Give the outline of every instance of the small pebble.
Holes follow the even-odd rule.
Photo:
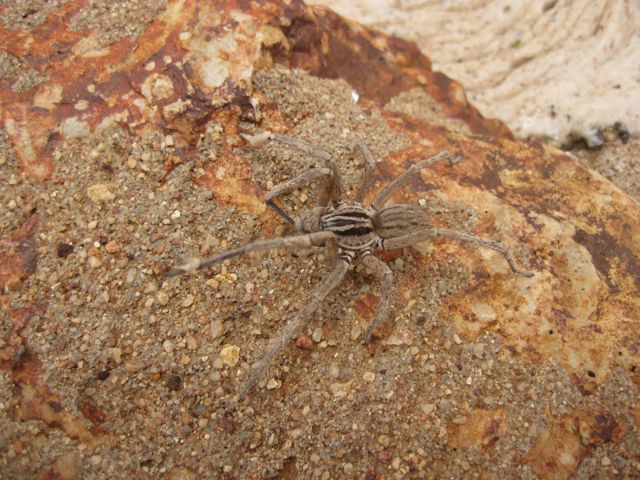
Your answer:
[[[181,306],[185,308],[189,307],[193,304],[194,300],[194,295],[190,294],[186,296],[181,303]]]
[[[352,381],[342,383],[338,382],[330,384],[329,388],[334,398],[337,399],[345,398],[349,393],[351,387]]]
[[[387,465],[391,463],[392,459],[392,454],[389,452],[384,450],[379,452],[378,451],[377,457],[378,461],[383,464]]]
[[[157,294],[156,298],[159,304],[163,306],[167,304],[169,300],[169,297],[167,293],[161,291]]]
[[[223,364],[230,367],[234,367],[238,364],[240,348],[237,345],[228,344],[223,346],[219,355],[221,360]]]
[[[95,455],[91,456],[91,463],[96,466],[99,465],[102,461],[102,457],[99,455]]]
[[[601,460],[601,464],[604,466],[609,466],[611,463],[610,459],[606,456],[604,456]]]
[[[103,202],[111,201],[115,199],[115,195],[110,191],[109,187],[105,184],[95,184],[87,188],[87,194],[90,199],[96,203]]]
[[[359,324],[355,324],[352,328],[350,334],[351,340],[355,341],[359,338],[362,332],[362,329]]]
[[[117,253],[120,251],[120,247],[116,241],[112,240],[106,243],[105,247],[106,251],[111,254]]]
[[[467,417],[463,416],[458,416],[454,418],[453,418],[452,422],[455,424],[462,425],[466,423],[467,421]]]
[[[391,464],[392,468],[396,469],[397,471],[400,467],[400,458],[398,457],[394,457]]]
[[[121,349],[116,347],[112,349],[112,357],[114,361],[118,364],[120,364],[122,361],[122,351]]]
[[[266,385],[266,388],[270,390],[278,389],[280,387],[282,383],[280,380],[274,378],[270,378],[272,379],[269,379]]]
[[[219,338],[224,332],[224,327],[223,323],[219,320],[215,320],[211,322],[210,326],[210,330],[212,338],[215,339]]]
[[[313,343],[311,339],[307,336],[304,335],[297,338],[296,343],[295,342],[296,347],[307,350],[311,350],[313,347]]]
[[[172,341],[168,340],[165,340],[162,345],[163,348],[165,352],[170,353],[172,353],[174,349],[174,345]]]
[[[455,344],[459,345],[463,342],[462,341],[459,336],[455,333],[454,332],[453,339]]]
[[[88,263],[91,268],[96,269],[103,265],[102,264],[102,263],[99,258],[98,258],[94,256],[90,256],[88,259]]]
[[[189,364],[191,359],[190,358],[188,355],[183,355],[180,360],[180,363],[185,366]]]
[[[421,405],[421,409],[426,415],[430,415],[435,409],[435,405],[433,404],[427,403]]]
[[[384,435],[380,435],[377,440],[380,445],[384,447],[385,447],[389,446],[390,442],[390,440],[389,436],[382,434]]]
[[[186,339],[186,344],[188,349],[191,350],[196,350],[198,346],[197,341],[194,337],[190,336],[187,336]]]
[[[318,343],[322,340],[323,336],[323,332],[321,327],[317,327],[313,332],[312,337],[313,341],[317,343]]]
[[[73,252],[74,246],[70,243],[64,242],[62,242],[57,245],[57,253],[58,257],[63,258],[67,257],[67,256]]]
[[[127,270],[125,281],[128,284],[133,283],[136,277],[136,270],[132,268],[131,268]]]
[[[176,375],[171,375],[167,380],[166,384],[168,389],[173,391],[177,391],[181,389],[182,387],[182,381],[180,376]]]
[[[373,372],[368,371],[363,374],[363,380],[366,382],[371,383],[375,381],[375,373]]]

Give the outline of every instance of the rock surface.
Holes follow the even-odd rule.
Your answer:
[[[14,80],[0,79],[2,205],[8,206],[1,218],[0,267],[2,318],[0,348],[0,473],[10,478],[130,478],[368,477],[505,478],[633,477],[639,475],[638,330],[640,307],[640,208],[627,194],[562,152],[535,142],[515,142],[504,124],[484,119],[466,101],[462,86],[431,70],[429,61],[412,45],[345,21],[333,13],[294,2],[194,2],[158,2],[156,15],[119,37],[103,36],[98,27],[71,28],[88,15],[86,2],[72,1],[40,9],[31,23],[0,29],[0,45],[5,54],[22,60],[32,85],[16,90]],[[353,145],[363,137],[378,160],[374,191],[412,164],[445,148],[465,156],[455,167],[439,166],[425,172],[395,199],[421,206],[432,223],[503,241],[535,276],[530,279],[513,276],[501,256],[445,240],[380,255],[395,273],[395,319],[376,332],[381,339],[368,348],[351,338],[373,318],[379,293],[377,280],[358,268],[327,301],[302,334],[320,340],[312,349],[289,347],[254,393],[236,407],[229,404],[270,339],[307,299],[310,288],[327,274],[330,262],[320,255],[294,256],[273,253],[236,260],[198,274],[168,281],[161,274],[184,257],[204,256],[255,238],[289,233],[262,201],[266,190],[314,165],[309,157],[274,143],[253,149],[238,134],[257,127],[289,133],[335,153],[347,185],[356,185],[363,162]],[[292,194],[287,202],[293,212],[312,206],[317,194],[312,187]],[[233,362],[220,357],[233,346]]]
[[[484,115],[501,119],[520,137],[546,136],[563,143],[582,137],[590,144],[599,145],[602,141],[601,131],[619,121],[635,136],[640,135],[640,114],[635,107],[640,101],[640,9],[638,3],[631,0],[600,0],[586,3],[576,0],[554,1],[543,0],[525,1],[457,1],[389,0],[313,0],[309,3],[326,5],[342,15],[393,35],[413,41],[434,61],[434,68],[463,83],[471,101]]]

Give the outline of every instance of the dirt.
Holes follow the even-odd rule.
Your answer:
[[[350,274],[307,326],[305,348],[289,347],[247,402],[233,407],[231,402],[251,365],[329,270],[321,253],[307,257],[275,252],[232,261],[203,273],[167,280],[158,274],[186,257],[203,255],[256,238],[290,232],[273,213],[261,225],[261,217],[217,206],[207,190],[190,187],[204,165],[180,164],[163,180],[161,167],[173,151],[172,140],[155,134],[136,138],[116,127],[81,140],[67,141],[57,152],[56,181],[36,184],[24,177],[6,140],[1,143],[2,231],[10,232],[36,211],[40,221],[38,269],[14,298],[14,306],[39,301],[46,290],[47,314],[32,318],[22,335],[30,340],[28,353],[43,359],[41,378],[58,397],[60,405],[76,420],[91,412],[91,442],[77,443],[59,430],[14,414],[2,415],[0,468],[3,478],[33,478],[46,471],[81,472],[80,478],[196,478],[304,477],[309,478],[536,478],[533,468],[522,462],[539,433],[585,405],[604,405],[621,414],[617,421],[633,426],[631,407],[638,393],[625,371],[615,371],[595,394],[585,397],[557,365],[514,364],[499,335],[487,332],[471,343],[459,339],[451,322],[439,314],[439,306],[466,284],[469,272],[455,260],[430,263],[426,272],[413,261],[418,250],[408,249],[390,262],[397,280],[395,325],[387,325],[373,348],[363,346],[361,333],[371,319],[354,314],[354,305],[378,296],[378,281],[358,269]],[[343,81],[320,80],[303,73],[278,69],[255,77],[256,91],[277,104],[285,119],[297,125],[293,135],[311,140],[337,155],[347,185],[355,185],[363,163],[353,144],[364,137],[376,159],[407,145],[408,140],[389,130],[372,112],[353,101],[350,87]],[[311,166],[309,158],[284,146],[271,144],[259,150],[237,144],[237,153],[250,160],[255,180],[263,191]],[[581,463],[575,478],[614,478],[638,475],[640,446],[630,430],[619,444],[595,445],[589,458]],[[436,203],[423,205],[435,225],[473,227],[474,207]],[[223,137],[212,123],[202,144],[202,162],[214,162]],[[452,426],[487,419],[492,426],[480,440],[459,434]],[[0,408],[11,413],[17,393],[5,371],[0,384]],[[293,194],[285,203],[294,214],[313,201],[313,187]],[[239,364],[227,366],[219,356],[225,344],[239,347]],[[88,188],[104,184],[114,196],[98,202],[90,200]],[[10,318],[3,317],[2,332],[10,330]]]

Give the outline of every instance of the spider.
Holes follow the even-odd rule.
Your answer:
[[[405,204],[387,205],[392,195],[406,184],[423,169],[445,160],[453,166],[462,157],[453,158],[446,150],[411,166],[378,193],[367,207],[362,202],[371,185],[375,162],[366,144],[362,142],[357,143],[366,163],[354,200],[342,200],[343,191],[340,173],[332,155],[320,148],[278,133],[266,131],[254,136],[241,134],[253,146],[259,146],[269,140],[275,140],[293,147],[321,161],[324,165],[315,167],[296,177],[275,186],[265,197],[266,204],[273,209],[288,223],[295,227],[297,235],[251,242],[206,259],[194,259],[167,272],[168,277],[196,271],[252,251],[274,249],[308,249],[314,247],[326,247],[336,261],[333,271],[311,292],[310,299],[271,342],[264,355],[252,368],[240,393],[240,400],[262,379],[267,369],[285,346],[301,331],[332,290],[338,286],[355,260],[361,261],[381,279],[381,293],[377,313],[364,333],[364,343],[368,344],[374,331],[389,315],[392,306],[391,295],[394,275],[388,265],[375,256],[373,252],[397,249],[441,236],[447,237],[495,250],[503,255],[513,272],[530,278],[534,274],[517,268],[512,256],[503,244],[450,229],[431,227],[420,208]],[[302,212],[298,218],[293,218],[275,203],[276,199],[316,180],[322,181],[318,207]]]

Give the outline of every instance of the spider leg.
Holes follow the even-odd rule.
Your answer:
[[[380,290],[380,299],[376,315],[374,319],[365,331],[364,340],[365,345],[370,343],[372,335],[376,328],[386,320],[389,315],[392,304],[393,273],[387,264],[373,255],[367,255],[362,258],[363,263],[381,277],[382,283]]]
[[[329,198],[329,190],[331,183],[331,177],[333,173],[331,169],[324,167],[313,168],[294,178],[276,185],[269,191],[265,197],[265,203],[272,208],[290,224],[295,225],[295,221],[280,207],[275,203],[275,199],[307,184],[319,178],[324,179],[324,187],[320,197],[325,198]]]
[[[341,199],[342,195],[342,181],[340,173],[334,158],[330,153],[318,147],[309,144],[297,139],[280,134],[275,132],[271,132],[272,138],[276,140],[291,146],[313,157],[324,161],[332,173],[329,180],[325,195],[321,195],[320,206],[326,206],[329,201],[337,201]]]
[[[323,246],[328,242],[332,242],[335,238],[334,232],[319,231],[307,234],[263,240],[254,241],[239,247],[225,251],[215,256],[204,259],[193,259],[185,264],[175,268],[166,273],[166,276],[171,277],[186,273],[191,273],[199,269],[207,267],[224,261],[230,258],[254,251],[278,248],[292,249],[305,248],[316,246]]]
[[[311,294],[311,298],[296,315],[272,341],[263,357],[253,366],[245,383],[240,393],[241,400],[246,396],[263,376],[265,371],[271,364],[281,351],[290,341],[306,324],[312,315],[320,306],[329,293],[340,284],[349,267],[349,263],[344,260],[340,260],[333,271]]]
[[[415,164],[410,167],[382,190],[371,203],[370,205],[374,210],[378,210],[384,206],[385,204],[396,191],[403,187],[416,175],[423,169],[431,166],[441,161],[447,160],[451,166],[456,163],[463,157],[459,156],[453,159],[452,160],[450,154],[446,149],[436,155],[427,159],[425,159]]]
[[[510,267],[513,272],[526,277],[532,277],[534,274],[525,270],[518,269],[512,256],[508,249],[500,242],[488,240],[461,232],[444,228],[429,228],[406,235],[393,238],[383,239],[380,242],[380,247],[384,250],[390,250],[404,247],[425,240],[442,236],[474,244],[486,248],[492,249],[502,254],[507,261]]]
[[[359,187],[355,197],[355,201],[362,203],[364,197],[371,186],[372,182],[372,177],[373,171],[375,167],[375,161],[367,145],[363,142],[359,142],[358,145],[365,159],[366,163],[361,179]]]

